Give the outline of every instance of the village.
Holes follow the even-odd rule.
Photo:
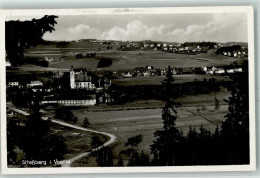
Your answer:
[[[71,96],[67,96],[62,96],[62,98],[57,99],[57,93],[53,92],[59,88],[59,91],[67,87],[63,85],[60,85],[56,88],[44,86],[43,82],[39,80],[33,80],[28,83],[21,82],[17,81],[7,81],[7,89],[13,88],[12,89],[16,88],[30,90],[35,94],[42,94],[42,100],[40,103],[43,105],[51,105],[55,104],[67,106],[92,106],[103,103],[113,103],[113,99],[108,93],[104,92],[107,91],[111,85],[113,80],[126,78],[145,77],[143,78],[152,77],[165,77],[167,72],[167,67],[158,69],[152,66],[148,65],[149,66],[140,67],[127,71],[108,71],[104,73],[109,73],[109,75],[101,75],[99,71],[93,72],[91,77],[88,70],[77,69],[73,69],[73,65],[70,70],[65,72],[60,70],[51,72],[52,74],[52,78],[66,80],[65,83],[69,83],[69,86]],[[173,68],[171,71],[173,75],[198,75],[225,76],[227,77],[236,73],[244,72],[242,71],[246,70],[240,65],[232,65],[228,66],[210,66],[198,68]],[[73,92],[80,91],[88,91],[89,95],[84,96],[85,98],[78,97],[77,95],[73,95]],[[91,79],[93,75],[96,75],[95,79]],[[76,97],[71,98],[72,95]]]
[[[129,14],[122,11],[122,14],[64,15],[50,15],[23,21],[11,19],[5,21],[5,59],[5,108],[7,143],[7,166],[11,168],[46,167],[82,167],[169,166],[226,165],[249,164],[248,152],[249,104],[248,76],[252,60],[249,56],[249,46],[246,22],[248,16],[237,14],[236,24],[228,18],[230,14],[189,14]],[[219,25],[226,27],[218,30]],[[223,16],[226,20],[224,25]]]

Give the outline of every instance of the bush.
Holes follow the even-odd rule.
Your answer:
[[[82,126],[86,128],[88,128],[90,124],[87,118],[88,117],[86,117],[83,122]]]
[[[112,65],[112,59],[108,58],[104,58],[102,57],[98,63],[97,68],[110,67],[108,66]]]
[[[55,111],[55,115],[56,117],[65,121],[73,122],[75,121],[74,117],[75,119],[74,115],[68,108],[64,107],[58,107]]]

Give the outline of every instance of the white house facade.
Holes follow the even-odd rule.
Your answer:
[[[91,76],[89,76],[88,77],[87,72],[75,72],[72,67],[70,71],[70,88],[73,89],[80,89],[93,90],[95,89],[95,85],[93,84],[91,80]]]

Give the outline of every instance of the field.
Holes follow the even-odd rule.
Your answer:
[[[237,58],[229,57],[218,55],[214,55],[214,51],[210,51],[205,54],[192,55],[171,53],[160,51],[145,51],[141,50],[137,51],[120,51],[116,50],[116,46],[110,50],[106,50],[106,45],[97,44],[91,43],[85,42],[87,43],[75,43],[71,44],[65,48],[57,48],[53,45],[40,45],[34,48],[31,48],[25,51],[25,56],[29,56],[43,59],[45,57],[50,57],[57,60],[48,66],[54,69],[56,68],[69,69],[72,65],[76,68],[81,67],[87,68],[91,70],[97,70],[98,57],[108,57],[113,60],[113,64],[108,67],[102,69],[107,70],[112,70],[116,71],[133,69],[137,67],[144,67],[148,65],[151,65],[156,68],[161,68],[169,66],[178,68],[180,67],[184,68],[193,67],[216,66],[228,65],[241,59]],[[88,52],[96,52],[96,58],[75,58],[76,53],[83,53],[84,57]],[[64,56],[63,60],[59,60]]]
[[[97,134],[94,134],[90,132],[81,131],[81,130],[74,129],[56,124],[55,123],[51,123],[50,128],[51,128],[51,132],[54,134],[63,136],[64,139],[67,146],[67,151],[65,155],[64,154],[64,159],[69,159],[72,157],[76,156],[81,153],[86,152],[92,149],[91,144],[91,140],[94,135],[98,135],[102,141],[103,142],[105,142],[107,138],[105,136]]]
[[[108,70],[126,70],[133,69],[137,67],[144,67],[148,65],[151,65],[156,68],[161,68],[169,66],[176,67],[194,67],[215,66],[228,65],[240,59],[230,57],[220,56],[209,54],[188,55],[182,54],[170,53],[159,51],[121,51],[109,50],[107,51],[96,52],[98,57],[109,57],[114,59],[113,64],[109,67],[103,69]],[[89,58],[75,59],[77,58],[70,58],[62,62],[51,65],[49,67],[62,68],[67,68],[72,65],[84,67],[88,68],[92,70],[96,69],[98,60]]]
[[[112,80],[112,83],[118,85],[122,86],[141,85],[161,85],[161,83],[165,78],[165,76],[145,76],[147,77],[142,77],[126,78],[116,79]],[[188,74],[184,75],[174,75],[174,84],[179,84],[187,82],[194,82],[195,80],[198,81],[208,80],[213,78],[217,80],[215,81],[230,81],[231,79],[221,76],[213,76],[215,77],[208,75],[201,75],[191,74]]]
[[[117,51],[115,46],[110,50],[106,50],[106,45],[83,43],[68,44],[67,48],[57,48],[53,45],[41,45],[37,47],[26,50],[25,56],[39,58],[50,57],[54,59],[47,68],[33,65],[26,65],[7,71],[8,75],[13,74],[27,74],[31,72],[40,72],[58,70],[68,71],[71,66],[75,68],[86,68],[92,70],[101,70],[122,71],[131,70],[137,67],[144,67],[151,64],[154,68],[164,68],[168,66],[179,68],[188,68],[210,66],[220,66],[229,65],[234,62],[238,62],[242,59],[216,55],[214,55],[214,51],[204,54],[192,55],[171,53],[159,51]],[[164,104],[162,101],[150,100],[143,101],[142,100],[122,105],[104,106],[104,105],[82,108],[73,110],[74,115],[79,118],[77,125],[82,125],[84,118],[87,117],[90,123],[90,128],[95,130],[107,132],[117,136],[117,142],[112,145],[115,156],[118,157],[120,152],[124,149],[124,145],[128,138],[139,134],[143,134],[143,140],[139,147],[139,151],[144,150],[144,152],[150,154],[150,146],[153,142],[154,138],[154,132],[162,128],[161,109]],[[217,126],[221,124],[225,119],[224,117],[228,110],[228,105],[223,100],[229,96],[227,89],[221,87],[220,91],[207,94],[191,95],[186,95],[176,100],[183,105],[177,109],[178,117],[176,121],[176,127],[183,131],[185,135],[188,131],[190,126],[195,127],[198,131],[202,124],[206,128],[213,132]],[[90,149],[90,139],[93,135],[56,126],[53,126],[53,130],[59,134],[63,135],[68,146],[68,152],[65,156],[66,159]],[[136,85],[160,85],[164,78],[159,76],[153,76],[151,77],[142,77],[115,79],[111,83],[123,86]],[[228,77],[218,76],[187,74],[182,75],[174,75],[175,84],[198,81],[208,80],[214,78],[218,81],[231,81]],[[96,166],[95,157],[91,156],[74,162],[72,166]],[[102,57],[111,58],[113,62],[111,66],[101,69],[97,69],[98,59]],[[96,57],[88,58],[76,58],[75,55],[82,52],[84,56],[90,52],[96,52]],[[215,108],[215,96],[219,101],[219,108]]]
[[[150,146],[154,139],[153,133],[157,130],[162,128],[161,111],[161,107],[158,107],[163,104],[159,102],[157,107],[150,109],[145,109],[143,108],[131,110],[114,110],[102,112],[85,110],[86,109],[75,110],[74,113],[79,119],[79,123],[83,122],[83,118],[87,117],[91,125],[90,127],[97,130],[115,134],[117,137],[117,142],[113,148],[114,152],[118,157],[118,153],[122,150],[125,149],[123,145],[129,137],[139,134],[143,134],[143,142],[139,146],[139,150],[143,150],[147,153],[149,153]],[[227,106],[223,99],[228,97],[229,93],[223,88],[220,92],[216,93],[211,93],[208,95],[186,96],[177,100],[183,104],[182,108],[177,109],[178,114],[178,118],[176,122],[176,126],[186,134],[190,126],[194,127],[198,130],[201,125],[205,128],[209,129],[212,131],[214,131],[217,125],[221,124],[221,123],[225,118],[224,116],[227,111]],[[220,108],[216,111],[214,102],[215,96],[219,99],[220,104]],[[92,159],[94,158],[84,158],[84,160],[79,160],[78,164]],[[149,100],[147,104],[145,105],[149,106]],[[77,165],[77,162],[74,163]]]

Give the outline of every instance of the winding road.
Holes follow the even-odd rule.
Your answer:
[[[115,142],[116,140],[116,136],[112,134],[89,129],[83,127],[77,126],[64,122],[53,119],[50,119],[51,122],[64,126],[79,130],[86,131],[86,132],[90,132],[107,136],[108,138],[109,136],[109,140],[102,145],[97,148],[91,150],[87,152],[82,153],[69,159],[68,161],[64,161],[64,164],[62,164],[62,167],[70,167],[73,162],[78,160],[84,157],[89,155],[91,152],[99,150],[103,147],[107,146]],[[11,110],[15,112],[26,116],[30,115],[30,114],[22,110],[15,108],[11,108]]]
[[[56,123],[60,125],[61,125],[75,129],[76,129],[80,130],[94,133],[99,134],[105,135],[105,136],[109,137],[109,140],[102,145],[95,149],[93,149],[90,151],[82,153],[74,157],[69,159],[69,161],[65,161],[62,167],[70,167],[73,162],[82,158],[89,155],[91,152],[99,150],[103,147],[107,146],[115,142],[116,140],[116,136],[112,134],[104,132],[102,132],[85,128],[78,126],[77,126],[60,121],[54,120],[56,119],[51,119],[51,122]]]

